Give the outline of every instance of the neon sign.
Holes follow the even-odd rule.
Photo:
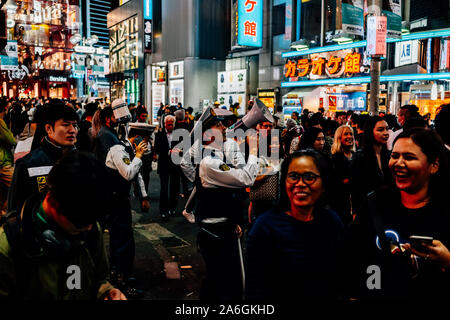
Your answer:
[[[284,69],[286,78],[303,77],[310,75],[314,75],[321,76],[325,73],[331,75],[336,75],[341,72],[343,68],[346,75],[353,75],[361,72],[361,68],[362,58],[360,53],[349,53],[344,58],[335,56],[326,59],[322,57],[319,57],[315,59],[299,59],[298,61],[288,60]]]
[[[238,45],[241,46],[262,47],[263,13],[263,0],[238,0],[238,17],[236,21],[238,25]]]

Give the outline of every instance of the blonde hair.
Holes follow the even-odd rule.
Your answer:
[[[342,150],[341,138],[345,129],[348,128],[352,133],[354,137],[353,141],[353,145],[351,149],[354,153],[356,151],[355,140],[353,129],[350,125],[341,125],[336,131],[334,136],[334,140],[331,149],[331,154],[335,154],[340,152],[344,152],[343,148]]]

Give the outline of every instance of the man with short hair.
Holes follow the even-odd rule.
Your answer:
[[[73,108],[66,105],[61,101],[55,99],[45,106],[44,117],[44,126],[46,134],[39,147],[17,161],[8,195],[7,213],[20,210],[27,198],[34,194],[41,193],[45,191],[48,175],[53,165],[66,153],[73,150],[78,132],[78,116]]]
[[[48,191],[42,195],[37,194],[27,200],[21,211],[20,222],[18,217],[9,219],[0,230],[0,299],[39,300],[92,300],[96,299],[115,300],[126,300],[125,296],[108,282],[109,268],[101,229],[96,220],[105,213],[104,202],[108,200],[110,194],[107,182],[105,169],[92,155],[75,151],[64,157],[54,165],[48,176]]]
[[[412,118],[421,117],[418,111],[419,111],[418,107],[415,105],[411,104],[409,105],[405,105],[401,106],[397,114],[397,120],[400,126],[403,127],[406,121],[407,120]],[[403,128],[402,128],[392,133],[394,134],[390,134],[387,142],[387,146],[388,150],[392,150],[395,139],[402,131],[403,133]]]

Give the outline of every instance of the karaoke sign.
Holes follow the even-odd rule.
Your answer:
[[[238,46],[262,47],[263,17],[263,0],[238,0]]]

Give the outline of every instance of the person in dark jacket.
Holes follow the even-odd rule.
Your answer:
[[[52,100],[47,106],[44,115],[44,127],[46,134],[39,147],[17,161],[8,195],[7,216],[11,212],[17,212],[23,205],[26,199],[34,194],[44,192],[46,186],[48,174],[55,163],[66,153],[73,150],[76,142],[76,138],[78,131],[78,116],[74,110],[58,100]]]
[[[167,115],[164,119],[164,128],[161,128],[155,135],[155,144],[154,151],[158,157],[157,162],[158,166],[157,171],[160,177],[160,213],[163,220],[167,219],[169,215],[174,213],[178,201],[177,178],[179,184],[179,177],[176,172],[176,164],[172,163],[171,156],[172,152],[177,152],[177,150],[173,149],[174,145],[172,139],[175,122],[175,117],[171,115]]]
[[[82,119],[80,122],[80,129],[77,137],[77,141],[76,145],[78,150],[84,151],[91,152],[93,148],[93,138],[90,132],[90,128],[92,127],[92,118],[97,110],[98,108],[97,103],[88,103],[85,107],[85,111]]]
[[[378,116],[373,116],[366,120],[364,131],[363,148],[358,150],[353,157],[351,165],[351,197],[353,212],[357,214],[367,194],[372,191],[384,185],[388,185],[392,183],[392,177],[388,167],[389,158],[390,154],[386,146],[389,136],[388,132],[389,128],[387,122]]]
[[[54,165],[48,176],[48,191],[41,195],[37,194],[28,199],[23,208],[19,225],[18,218],[9,220],[0,229],[0,299],[19,300],[126,300],[125,296],[108,282],[108,261],[103,241],[103,234],[96,220],[106,212],[102,201],[107,201],[110,195],[104,167],[91,155],[75,151],[64,157]]]
[[[450,293],[448,289],[450,285],[450,212],[448,204],[448,186],[450,182],[450,173],[442,141],[436,133],[431,130],[422,128],[414,128],[403,131],[394,142],[389,164],[394,180],[393,186],[379,188],[367,197],[362,208],[350,230],[348,241],[348,260],[352,262],[344,269],[348,272],[347,279],[352,297],[362,299],[378,299],[403,301],[409,299],[416,301],[449,301]],[[413,242],[410,235],[432,237],[429,243]],[[367,274],[370,266],[377,266],[377,272],[373,269]]]
[[[355,151],[355,142],[353,129],[348,125],[341,125],[336,131],[333,144],[331,150],[332,155],[331,159],[334,169],[335,178],[336,176],[333,200],[331,204],[332,208],[336,211],[346,226],[352,221],[350,196],[351,174],[350,165],[351,167],[351,160]]]

